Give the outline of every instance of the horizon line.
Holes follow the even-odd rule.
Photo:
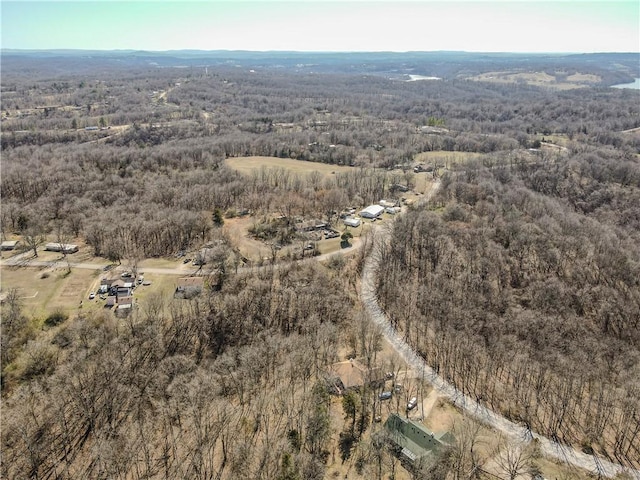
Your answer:
[[[601,54],[640,54],[640,50],[635,51],[528,51],[488,50],[484,51],[439,49],[439,50],[375,50],[287,50],[281,49],[260,50],[238,49],[210,49],[188,48],[162,50],[127,48],[106,49],[94,48],[23,48],[1,47],[0,53],[11,52],[96,52],[105,53],[109,52],[132,53],[163,53],[186,52],[209,53],[219,52],[230,53],[257,53],[261,54],[278,53],[311,54],[403,54],[426,53],[455,53],[478,54],[511,54],[534,55],[578,55]]]

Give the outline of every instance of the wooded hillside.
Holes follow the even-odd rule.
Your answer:
[[[519,167],[467,165],[466,171],[444,177],[442,191],[429,210],[413,210],[394,223],[392,240],[382,254],[379,293],[387,311],[425,360],[461,390],[538,432],[636,466],[640,457],[640,346],[640,239],[637,216],[640,199],[640,169],[633,158],[606,150],[571,155],[557,163],[525,163]]]
[[[319,479],[336,474],[380,479],[388,475],[449,479],[482,478],[477,427],[458,430],[458,439],[428,470],[404,469],[383,440],[367,433],[383,427],[382,412],[408,414],[409,389],[390,392],[383,411],[381,391],[363,387],[340,399],[330,399],[325,374],[334,360],[362,356],[368,368],[381,347],[381,334],[371,327],[357,302],[360,270],[373,242],[363,234],[356,255],[295,263],[315,247],[297,233],[299,224],[332,224],[348,248],[352,231],[336,220],[385,199],[394,210],[362,222],[370,230],[392,228],[392,239],[381,251],[378,290],[381,305],[408,342],[446,379],[482,403],[541,434],[627,466],[640,465],[640,92],[605,87],[634,73],[634,55],[585,57],[521,60],[518,70],[536,69],[562,77],[578,72],[603,78],[593,86],[560,91],[517,82],[501,84],[467,79],[510,62],[507,57],[486,58],[408,54],[404,61],[378,54],[380,67],[342,57],[299,68],[299,56],[266,60],[247,54],[210,64],[191,56],[179,67],[168,56],[149,56],[3,55],[0,236],[18,242],[31,266],[3,261],[3,273],[32,269],[35,283],[73,271],[68,256],[66,273],[35,270],[36,256],[46,242],[80,244],[89,282],[81,299],[93,298],[93,311],[75,303],[69,314],[38,315],[24,308],[24,295],[2,278],[2,478],[210,478]],[[144,260],[207,277],[201,297],[187,300],[149,293],[124,320],[98,305],[92,286],[112,267]],[[242,173],[229,164],[247,157],[296,160],[310,169],[258,168]],[[199,268],[184,254],[208,249],[212,255],[207,268]],[[405,81],[416,70],[428,75],[431,67],[444,77],[439,80]],[[431,203],[420,202],[437,179],[443,187]],[[250,261],[237,246],[244,241],[259,254]],[[221,228],[242,215],[246,230]],[[276,255],[298,240],[296,254]],[[317,164],[330,168],[326,175],[312,169]]]

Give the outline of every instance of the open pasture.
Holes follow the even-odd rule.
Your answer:
[[[66,268],[52,269],[48,267],[37,268],[3,267],[1,288],[3,295],[12,289],[17,289],[25,314],[32,317],[43,318],[57,310],[65,311],[69,315],[80,306],[80,302],[83,301],[83,308],[87,308],[91,303],[88,299],[89,292],[97,287],[98,270],[80,269],[73,269],[68,274]]]
[[[315,171],[326,177],[336,173],[351,171],[355,167],[344,166],[284,158],[260,156],[252,156],[248,157],[242,157],[230,158],[226,160],[226,164],[230,167],[242,173],[249,175],[263,168],[271,169],[272,168],[282,168],[294,174],[305,175]]]

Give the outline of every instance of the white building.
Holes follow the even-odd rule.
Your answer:
[[[364,209],[360,212],[360,216],[364,218],[368,218],[371,219],[376,218],[381,215],[384,211],[384,207],[380,205],[370,205]]]
[[[352,217],[348,217],[343,220],[344,225],[356,228],[356,227],[360,226],[361,221],[360,218]]]
[[[0,249],[3,250],[9,250],[7,251],[14,250],[17,246],[19,242],[20,241],[15,240],[11,241],[3,241],[1,244]]]
[[[47,243],[45,246],[46,251],[62,252],[68,254],[77,252],[79,249],[77,245],[73,244],[65,244],[55,242],[51,243]]]

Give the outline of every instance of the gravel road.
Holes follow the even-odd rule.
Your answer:
[[[537,439],[543,454],[591,472],[598,476],[612,477],[624,472],[632,478],[640,480],[640,471],[626,468],[618,464],[590,455],[553,441],[512,422],[506,418],[480,404],[475,400],[465,395],[443,379],[428,365],[414,351],[398,334],[392,327],[386,315],[379,305],[375,288],[377,271],[379,267],[379,259],[376,246],[389,239],[390,229],[378,229],[373,250],[366,259],[363,271],[360,296],[363,304],[370,317],[381,330],[388,341],[409,367],[418,372],[424,372],[424,378],[432,384],[435,389],[468,414],[497,430],[516,441],[529,441],[533,438]],[[428,201],[439,189],[441,183],[436,183],[432,189],[422,202]]]

